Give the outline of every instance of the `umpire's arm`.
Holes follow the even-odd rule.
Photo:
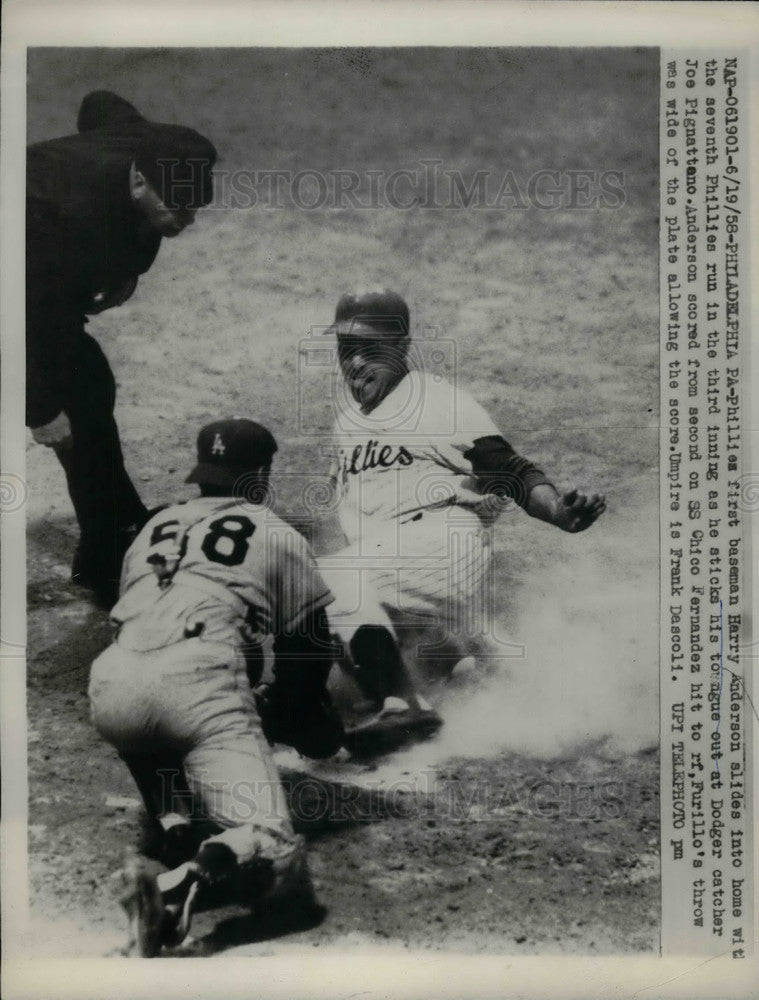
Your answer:
[[[26,291],[26,423],[33,431],[36,440],[49,445],[65,445],[67,419],[63,412],[63,388],[67,367],[71,365],[76,342],[82,335],[84,318],[72,303],[71,276],[68,272],[65,251],[56,225],[41,212],[29,206],[27,218]],[[48,427],[52,436],[46,440]]]

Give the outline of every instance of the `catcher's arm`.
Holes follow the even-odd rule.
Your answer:
[[[274,683],[257,688],[257,703],[265,735],[270,742],[283,742],[294,747],[300,753],[313,759],[323,759],[334,755],[343,744],[344,732],[340,717],[333,707],[327,688],[327,679],[333,663],[334,647],[326,614],[323,607],[310,612],[300,623],[298,630],[289,635],[281,634],[274,639]]]

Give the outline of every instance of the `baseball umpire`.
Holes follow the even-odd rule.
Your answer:
[[[320,568],[336,599],[329,611],[332,628],[349,646],[371,624],[380,638],[390,629],[435,630],[441,637],[432,657],[454,663],[465,654],[456,638],[475,622],[485,634],[488,630],[487,567],[492,554],[491,524],[512,500],[529,514],[571,533],[588,529],[605,510],[605,498],[598,494],[583,495],[576,488],[559,493],[540,469],[512,449],[483,408],[465,390],[410,362],[409,308],[401,296],[385,289],[344,295],[338,302],[334,323],[326,332],[336,335],[340,375],[337,388],[333,475],[339,492],[339,517],[348,545],[341,552],[320,560]],[[358,653],[356,680],[378,714],[366,723],[371,732],[390,714],[401,712],[409,696],[388,677],[381,657]]]
[[[29,146],[27,157],[27,249],[26,253],[27,423],[36,442],[53,448],[64,470],[81,534],[72,569],[72,581],[93,590],[105,604],[115,600],[121,558],[134,531],[147,513],[125,469],[117,427],[114,420],[115,379],[99,344],[85,332],[86,317],[123,303],[134,293],[138,278],[151,267],[164,236],[173,238],[193,222],[196,211],[212,199],[212,170],[217,155],[212,143],[191,128],[147,121],[130,103],[113,93],[98,90],[83,98],[77,121],[78,133]]]
[[[174,867],[154,876],[145,857],[133,855],[122,872],[122,903],[130,919],[130,947],[143,957],[156,956],[164,946],[178,945],[186,935],[195,902],[236,901],[259,906],[313,904],[302,839],[295,834],[268,743],[287,743],[311,758],[331,757],[343,743],[343,727],[326,691],[332,651],[325,609],[332,597],[305,539],[263,504],[276,443],[267,429],[252,421],[238,418],[209,423],[198,436],[198,464],[187,480],[200,484],[201,497],[156,511],[125,554],[120,597],[111,614],[116,631],[112,645],[92,663],[89,691],[93,724],[128,765],[148,810],[163,838],[164,860]]]

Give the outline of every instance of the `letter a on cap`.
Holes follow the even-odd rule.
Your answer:
[[[226,450],[223,440],[219,432],[216,432],[211,450],[211,454],[216,454],[223,455]]]

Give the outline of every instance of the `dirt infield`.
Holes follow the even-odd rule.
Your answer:
[[[515,954],[636,952],[658,947],[659,887],[657,712],[658,404],[658,55],[652,50],[83,50],[75,54],[53,49],[29,53],[29,141],[72,132],[80,99],[92,88],[114,89],[155,120],[180,121],[210,135],[221,153],[216,200],[178,240],[167,241],[130,302],[89,322],[117,374],[117,412],[128,468],[149,506],[194,495],[185,483],[199,426],[217,416],[241,414],[266,422],[280,443],[272,482],[278,509],[291,517],[314,516],[314,544],[328,547],[335,523],[318,499],[326,472],[331,376],[329,365],[304,366],[314,335],[331,322],[337,297],[347,288],[381,284],[398,289],[411,305],[413,333],[427,355],[485,405],[514,448],[536,460],[559,485],[604,491],[609,511],[589,533],[569,537],[511,510],[498,522],[495,586],[499,635],[509,643],[502,668],[481,687],[444,695],[445,726],[440,738],[363,779],[352,791],[288,758],[283,765],[296,817],[309,838],[313,870],[326,915],[317,927],[257,926],[237,911],[201,915],[189,954],[209,954],[233,947],[270,950],[275,932],[314,946],[378,944]],[[75,955],[111,954],[124,934],[107,879],[140,829],[140,813],[128,774],[89,725],[86,691],[89,662],[109,641],[108,617],[67,581],[77,531],[61,473],[51,453],[29,443],[28,596],[29,845],[36,952]]]

